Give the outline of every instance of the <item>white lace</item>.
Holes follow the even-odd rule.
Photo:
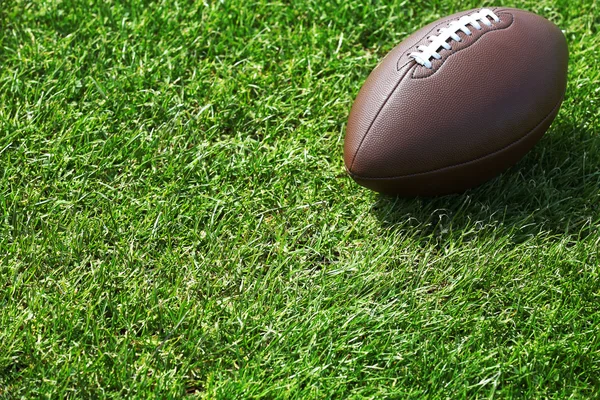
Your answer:
[[[452,47],[448,42],[449,38],[461,43],[462,39],[457,34],[458,30],[469,36],[473,33],[466,27],[469,25],[478,30],[483,29],[478,21],[482,22],[485,26],[491,26],[490,17],[496,22],[500,20],[490,9],[483,9],[478,12],[464,16],[457,20],[450,23],[448,27],[440,29],[438,36],[431,36],[432,40],[430,44],[426,46],[422,45],[417,47],[417,52],[413,52],[409,54],[415,61],[429,69],[432,68],[431,58],[440,59],[441,55],[437,52],[441,48],[451,51]]]

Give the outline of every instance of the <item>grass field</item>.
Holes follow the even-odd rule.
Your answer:
[[[596,0],[508,1],[503,4],[536,11],[564,29],[570,48],[569,86],[565,103],[550,131],[524,160],[495,180],[464,194],[431,199],[393,199],[362,189],[344,174],[342,155],[344,127],[353,98],[371,69],[392,47],[423,24],[459,10],[493,3],[469,1],[249,0],[197,1],[3,0],[0,11],[0,398],[175,398],[484,398],[600,397],[600,8]]]

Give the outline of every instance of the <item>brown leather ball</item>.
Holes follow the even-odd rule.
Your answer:
[[[344,159],[347,171],[357,183],[378,192],[406,196],[429,196],[460,192],[480,184],[498,175],[523,157],[535,144],[550,126],[558,111],[564,96],[567,80],[568,49],[564,34],[553,23],[535,14],[518,9],[497,7],[464,11],[439,20],[417,31],[392,50],[372,72],[362,87],[352,107],[348,122],[344,146]]]

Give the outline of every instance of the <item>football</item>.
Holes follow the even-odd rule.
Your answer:
[[[568,55],[566,39],[559,28],[543,17],[520,9],[496,7],[464,11],[436,21],[412,34],[390,52],[371,73],[357,95],[349,116],[344,144],[344,161],[348,174],[361,185],[381,193],[404,196],[431,196],[462,192],[495,177],[521,159],[536,143],[548,129],[558,112],[566,90]]]

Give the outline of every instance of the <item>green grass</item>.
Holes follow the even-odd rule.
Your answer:
[[[173,398],[455,398],[522,397],[585,398],[600,397],[600,9],[596,0],[512,1],[505,3],[542,14],[564,29],[570,48],[569,86],[565,102],[550,131],[527,157],[499,178],[464,194],[432,199],[396,199],[377,195],[354,184],[343,172],[342,151],[344,128],[351,102],[368,73],[392,47],[421,25],[456,11],[481,5],[474,1],[257,1],[249,0],[197,1],[3,0],[0,13],[0,398]]]

